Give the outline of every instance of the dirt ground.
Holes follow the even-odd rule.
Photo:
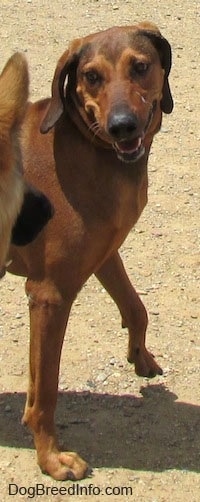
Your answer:
[[[161,131],[154,141],[149,164],[149,202],[136,228],[132,231],[121,249],[121,254],[130,277],[148,309],[149,319],[147,345],[164,369],[164,375],[151,381],[137,377],[132,366],[126,361],[127,333],[121,329],[119,311],[94,277],[90,279],[74,304],[63,348],[56,422],[61,443],[70,450],[76,449],[93,467],[93,476],[77,484],[56,482],[41,473],[36,463],[36,457],[30,432],[23,427],[20,422],[26,395],[28,367],[29,327],[27,301],[24,291],[24,280],[7,274],[0,284],[1,301],[0,306],[0,446],[1,498],[3,502],[13,500],[75,500],[159,502],[200,502],[200,397],[199,374],[200,350],[199,279],[200,271],[199,235],[200,186],[199,158],[199,76],[198,72],[200,40],[199,27],[199,0],[140,0],[67,0],[42,0],[1,0],[0,18],[1,30],[1,67],[15,50],[25,51],[29,62],[31,81],[31,97],[35,99],[49,95],[52,77],[57,60],[71,39],[112,25],[129,24],[145,19],[155,22],[172,45],[173,65],[170,80],[175,106],[172,115],[165,117]],[[37,483],[42,484],[38,496],[34,490]],[[13,487],[9,495],[9,483]],[[69,490],[64,495],[64,487]]]

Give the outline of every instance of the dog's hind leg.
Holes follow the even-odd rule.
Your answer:
[[[26,291],[29,298],[31,339],[30,340],[30,379],[26,405],[23,420],[32,430],[34,434],[34,439],[38,457],[38,462],[43,472],[47,473],[57,480],[73,479],[74,480],[83,478],[87,470],[87,464],[76,453],[66,452],[60,452],[57,445],[54,424],[54,414],[56,405],[60,357],[65,330],[72,302],[74,298],[66,299],[59,291],[54,283],[46,280],[40,283],[28,280],[26,286]]]
[[[131,283],[127,275],[118,252],[111,256],[101,267],[96,274],[97,277],[116,303],[120,311],[123,321],[123,325],[127,327],[129,332],[128,361],[135,364],[135,372],[140,376],[153,377],[158,374],[162,374],[162,369],[158,366],[153,357],[147,350],[145,346],[145,339],[147,326],[148,322],[146,310],[140,298]]]

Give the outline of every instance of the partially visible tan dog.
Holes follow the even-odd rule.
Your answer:
[[[0,77],[0,276],[4,276],[7,255],[11,240],[19,244],[26,244],[33,239],[51,215],[51,208],[47,199],[40,193],[25,183],[22,173],[22,163],[19,140],[20,127],[26,111],[29,86],[29,79],[27,63],[25,57],[20,53],[15,53],[8,61]],[[17,223],[15,222],[22,209],[22,212]]]
[[[149,153],[154,136],[160,129],[163,113],[171,113],[173,105],[168,79],[171,66],[171,47],[156,26],[145,22],[134,26],[117,27],[73,41],[58,61],[52,85],[52,97],[29,105],[23,126],[22,147],[24,166],[27,179],[47,193],[55,208],[55,215],[35,241],[24,249],[13,247],[10,255],[13,260],[10,271],[17,274],[27,276],[26,291],[29,299],[31,332],[30,353],[30,380],[24,417],[24,421],[33,430],[40,468],[57,479],[79,479],[87,474],[87,464],[75,452],[60,452],[57,444],[54,421],[61,350],[70,310],[76,295],[90,275],[94,273],[115,301],[120,311],[123,323],[129,330],[128,361],[134,364],[137,375],[152,377],[163,372],[145,345],[147,322],[147,311],[128,278],[118,251],[125,238],[138,219],[147,202],[148,179],[147,168]]]
[[[0,271],[3,276],[5,264],[10,243],[12,229],[22,206],[24,195],[24,181],[22,175],[21,160],[19,144],[19,127],[24,116],[27,104],[29,79],[27,65],[26,61],[21,53],[16,53],[7,63],[0,77]]]

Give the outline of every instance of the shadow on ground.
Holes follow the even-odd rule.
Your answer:
[[[162,471],[168,469],[185,469],[200,472],[200,407],[182,402],[177,402],[177,396],[168,390],[162,385],[150,385],[141,389],[141,397],[137,398],[131,395],[120,395],[101,394],[89,392],[67,392],[59,394],[56,416],[56,422],[60,441],[65,449],[78,451],[94,467],[124,468],[138,470]],[[21,424],[20,419],[25,401],[25,395],[16,393],[12,394],[7,393],[0,396],[1,407],[3,411],[0,416],[0,444],[4,446],[22,448],[34,448],[28,432]]]

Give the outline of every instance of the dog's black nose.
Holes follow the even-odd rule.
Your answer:
[[[119,112],[111,113],[108,118],[107,128],[108,132],[113,139],[117,141],[124,140],[128,140],[133,138],[138,125],[138,121],[136,115],[130,111],[126,112],[122,111],[117,111]]]

